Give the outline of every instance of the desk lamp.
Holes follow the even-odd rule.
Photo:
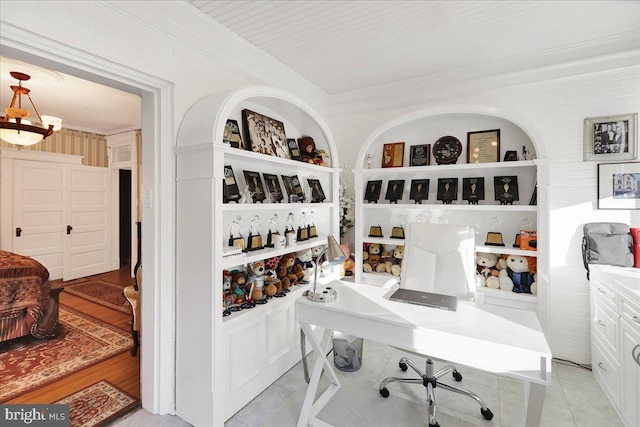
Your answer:
[[[329,302],[334,301],[337,297],[337,293],[332,287],[326,287],[318,291],[316,291],[318,269],[322,263],[320,262],[324,255],[329,266],[344,262],[348,257],[344,252],[336,240],[332,235],[329,235],[327,248],[316,258],[313,287],[313,291],[306,291],[306,295],[309,300],[316,302]]]

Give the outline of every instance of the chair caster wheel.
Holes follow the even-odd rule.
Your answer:
[[[461,374],[457,371],[453,371],[452,375],[455,380],[455,381],[460,382],[462,379],[463,378]]]
[[[390,394],[387,388],[386,387],[384,388],[379,390],[379,394],[380,393],[382,397],[387,398]]]
[[[488,407],[486,410],[481,409],[481,411],[480,411],[483,417],[487,420],[491,420],[493,417],[494,416],[492,412]]]
[[[406,372],[408,368],[407,364],[403,362],[399,362],[399,368],[404,372]]]

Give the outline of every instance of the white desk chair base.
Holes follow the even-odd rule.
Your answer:
[[[404,372],[410,367],[421,376],[418,378],[412,378],[390,377],[383,380],[379,387],[379,391],[382,396],[386,398],[390,395],[389,391],[386,386],[392,382],[397,382],[421,384],[426,388],[427,394],[427,401],[429,421],[429,427],[439,427],[436,417],[436,404],[434,391],[438,386],[444,389],[473,398],[481,407],[481,415],[487,420],[493,419],[493,413],[479,396],[473,392],[437,381],[438,379],[451,372],[454,379],[458,382],[462,380],[462,376],[453,365],[447,365],[437,372],[433,373],[433,361],[427,358],[426,365],[426,369],[424,373],[417,367],[415,363],[406,357],[402,357],[399,362],[400,369]]]

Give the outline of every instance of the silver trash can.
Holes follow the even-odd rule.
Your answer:
[[[333,332],[333,341],[334,363],[335,367],[341,370],[350,372],[360,369],[362,363],[363,339],[337,332]]]

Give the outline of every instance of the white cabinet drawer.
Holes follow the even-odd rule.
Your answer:
[[[617,291],[610,284],[606,283],[606,278],[599,275],[598,280],[592,280],[591,284],[592,292],[595,298],[609,305],[612,309],[617,309]]]
[[[617,401],[619,394],[619,367],[618,363],[613,360],[611,355],[606,351],[596,335],[592,333],[592,368],[594,375],[598,378],[601,385],[606,388],[611,401]]]
[[[618,339],[618,328],[619,318],[614,310],[609,306],[600,302],[592,302],[591,307],[591,329],[601,340],[611,354],[617,357]]]
[[[626,320],[640,332],[640,302],[632,300],[631,298],[624,294],[620,292],[619,296],[621,303],[621,317]]]

